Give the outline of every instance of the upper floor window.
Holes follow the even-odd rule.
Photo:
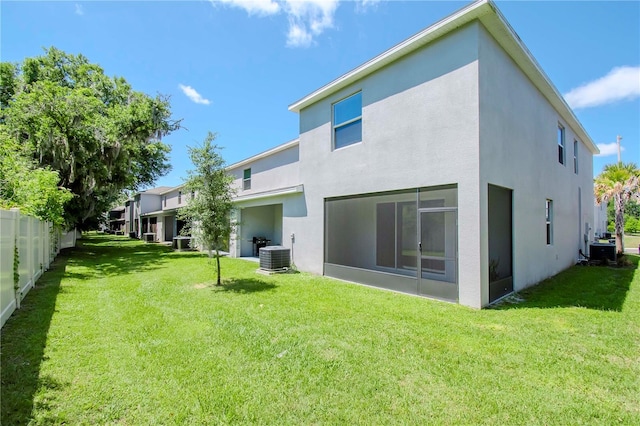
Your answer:
[[[334,149],[338,149],[362,141],[362,93],[358,92],[338,102],[333,105],[333,137]]]
[[[165,196],[163,196],[163,207],[166,207],[167,205],[167,197]]]
[[[195,190],[194,192],[192,189],[190,198],[193,199],[195,198]]]
[[[557,136],[558,150],[558,157],[559,163],[564,165],[565,163],[565,129],[562,125],[558,124],[558,132]]]
[[[553,245],[553,204],[552,200],[547,199],[545,206],[545,213],[546,219],[545,217],[546,227],[546,245]]]
[[[243,190],[247,190],[251,189],[251,168],[247,168],[249,169],[244,169],[243,174]]]
[[[573,157],[574,163],[574,173],[577,174],[578,174],[578,150],[579,144],[577,140],[574,140],[573,147],[573,151],[574,159]]]
[[[178,204],[181,204],[182,193],[180,190],[178,193]]]

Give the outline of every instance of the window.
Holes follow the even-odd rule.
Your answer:
[[[553,204],[552,200],[547,199],[545,207],[546,225],[546,245],[553,245]]]
[[[165,208],[167,204],[167,200],[166,198],[168,197],[164,196],[163,197],[163,205]]]
[[[564,165],[565,163],[565,130],[563,126],[559,124],[558,127],[558,157],[559,163]]]
[[[195,190],[194,192],[192,189],[190,198],[193,199],[195,198]]]
[[[574,173],[577,174],[578,174],[578,147],[579,145],[577,140],[574,140],[573,146],[574,164]]]
[[[243,190],[247,190],[251,189],[251,168],[249,168],[244,170],[243,175]]]
[[[181,204],[182,193],[180,190],[178,193],[178,204]]]
[[[359,92],[338,102],[333,105],[333,139],[334,149],[338,149],[349,145],[357,143],[362,141],[362,94]]]

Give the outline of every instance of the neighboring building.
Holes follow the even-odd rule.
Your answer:
[[[140,213],[140,217],[143,228],[143,233],[154,233],[154,241],[163,242],[168,242],[172,241],[174,237],[180,235],[184,222],[176,218],[178,209],[186,205],[191,194],[185,194],[183,185],[175,187],[164,187],[154,189],[154,196],[156,197],[153,209],[146,209]]]
[[[599,151],[570,108],[493,3],[485,0],[473,3],[292,104],[289,109],[300,114],[300,138],[230,166],[238,192],[236,209],[237,232],[229,242],[232,257],[252,256],[254,236],[291,248],[294,262],[299,269],[351,281],[481,307],[553,275],[575,263],[579,249],[587,251],[594,219],[592,156]]]
[[[158,242],[171,242],[175,236],[180,235],[184,222],[176,218],[178,209],[186,205],[192,194],[184,194],[184,187],[183,185],[174,187],[162,186],[137,193],[124,204],[122,217],[126,234],[136,238],[143,238],[144,234],[153,234],[152,240]]]
[[[599,205],[594,203],[594,230],[595,236],[600,237],[604,237],[605,233],[608,233],[608,205],[605,201]]]
[[[108,217],[108,221],[109,225],[108,230],[114,233],[124,233],[125,229],[125,206],[119,206],[109,211]]]

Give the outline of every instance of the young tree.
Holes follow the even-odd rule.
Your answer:
[[[597,203],[606,202],[613,200],[615,212],[615,225],[616,249],[619,254],[624,252],[624,245],[623,241],[624,229],[624,208],[626,203],[632,199],[640,200],[640,169],[633,163],[625,163],[619,163],[606,165],[601,173],[595,178],[594,193]]]
[[[108,210],[117,196],[125,188],[135,190],[151,184],[171,169],[168,160],[169,146],[160,141],[162,137],[179,128],[179,121],[172,121],[168,98],[160,96],[152,97],[133,90],[123,78],[106,76],[102,68],[81,55],[71,55],[52,47],[42,56],[25,59],[18,67],[5,63],[0,67],[3,89],[0,93],[0,125],[5,126],[9,135],[20,145],[24,147],[40,168],[49,168],[59,174],[58,186],[69,189],[75,196],[65,207],[65,218],[68,224],[83,229]]]
[[[180,209],[179,217],[187,222],[187,228],[202,247],[208,249],[210,258],[214,249],[215,251],[217,274],[217,285],[221,286],[220,249],[226,246],[233,227],[230,216],[233,207],[232,198],[235,192],[231,184],[233,180],[231,176],[226,173],[225,162],[219,152],[221,148],[214,143],[216,135],[210,132],[200,146],[188,148],[189,156],[196,169],[188,171],[188,178],[185,184],[185,190],[194,194],[185,207]]]

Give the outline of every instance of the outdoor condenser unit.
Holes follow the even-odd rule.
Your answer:
[[[271,271],[283,270],[290,267],[290,249],[282,246],[268,246],[259,249],[260,269]]]

